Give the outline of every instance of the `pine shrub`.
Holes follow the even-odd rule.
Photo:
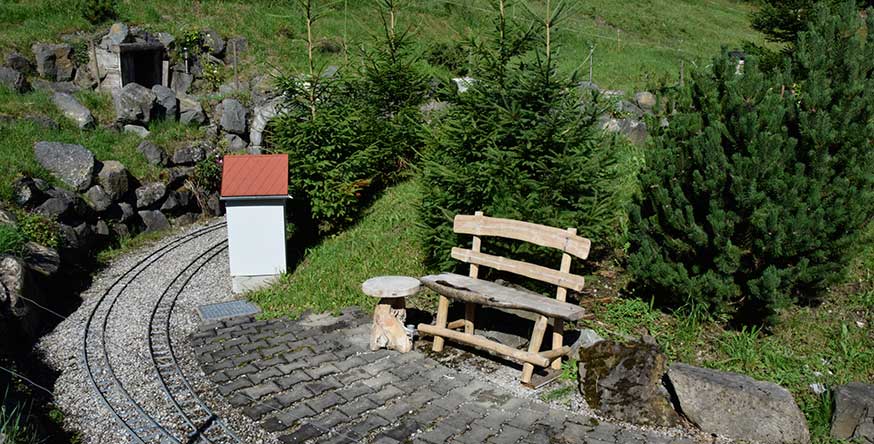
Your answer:
[[[655,130],[646,167],[641,176],[642,193],[632,210],[631,252],[628,265],[641,289],[666,305],[700,307],[717,316],[730,315],[747,322],[773,321],[773,315],[790,304],[815,302],[829,284],[839,281],[860,246],[865,229],[874,214],[874,151],[871,146],[874,112],[874,26],[872,14],[864,24],[852,0],[833,13],[821,6],[807,32],[801,33],[797,48],[781,73],[762,74],[754,60],[745,65],[741,74],[726,54],[716,59],[708,72],[697,73],[674,98],[676,110],[668,127]]]
[[[118,17],[118,4],[117,0],[80,0],[79,6],[82,17],[92,24],[97,24],[111,20],[112,20]]]
[[[482,211],[489,216],[510,218],[558,227],[577,227],[581,235],[592,238],[600,246],[615,230],[624,210],[617,196],[616,177],[616,152],[596,127],[597,113],[592,104],[582,101],[573,79],[556,75],[552,50],[545,36],[532,33],[530,27],[515,25],[498,12],[494,37],[474,47],[477,64],[475,81],[470,89],[453,97],[450,106],[427,133],[421,171],[425,194],[421,209],[425,249],[431,266],[447,270],[456,265],[449,256],[450,248],[470,242],[470,236],[456,236],[451,228],[454,215]],[[557,262],[557,254],[491,238],[483,245],[490,251],[549,264]],[[533,53],[527,50],[536,42],[543,48]],[[550,16],[548,27],[555,25],[554,16]]]

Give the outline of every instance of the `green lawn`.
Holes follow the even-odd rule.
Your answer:
[[[764,41],[760,35],[749,28],[748,16],[752,6],[738,0],[641,0],[619,4],[608,0],[589,0],[585,2],[571,2],[571,13],[559,28],[556,39],[563,45],[560,68],[567,73],[582,66],[588,74],[587,60],[590,44],[595,45],[594,80],[605,87],[627,89],[644,88],[653,78],[676,77],[682,60],[688,65],[706,63],[722,46],[737,47],[745,40]],[[188,30],[211,27],[226,35],[243,35],[250,40],[250,56],[244,70],[247,75],[265,72],[274,67],[284,70],[296,70],[304,67],[304,27],[299,9],[293,1],[259,0],[248,1],[206,0],[193,2],[178,0],[120,0],[120,18],[129,23],[179,35]],[[432,44],[482,36],[491,26],[493,15],[486,0],[416,0],[407,2],[398,16],[400,27],[413,26],[418,53],[424,53]],[[60,35],[80,30],[97,30],[72,11],[69,3],[46,0],[16,0],[0,4],[0,50],[14,48],[29,54],[33,40],[56,41]],[[317,2],[325,7],[325,16],[315,27],[316,38],[342,48],[345,40],[350,61],[360,60],[360,47],[368,42],[379,27],[379,18],[368,0]],[[323,54],[324,63],[342,64],[347,57],[341,52]],[[530,17],[521,4],[510,8],[509,14],[519,19]],[[528,1],[535,14],[543,9],[543,0]]]

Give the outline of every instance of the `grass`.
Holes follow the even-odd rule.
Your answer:
[[[595,45],[594,79],[603,86],[628,89],[645,87],[653,78],[677,78],[681,63],[692,65],[706,63],[723,46],[738,47],[745,39],[762,43],[763,39],[749,27],[748,15],[752,9],[749,3],[736,0],[640,0],[617,7],[615,2],[607,0],[589,0],[578,5],[571,1],[572,11],[555,36],[563,48],[560,69],[566,73],[582,67],[587,74],[589,47]],[[187,31],[211,27],[226,36],[243,35],[249,40],[249,50],[243,70],[245,75],[262,73],[272,66],[285,70],[301,70],[305,66],[303,37],[305,29],[295,2],[272,0],[235,1],[223,0],[182,1],[178,0],[152,0],[148,2],[121,0],[119,4],[120,19],[132,24],[180,35]],[[416,36],[416,52],[422,54],[435,43],[445,43],[483,35],[491,26],[493,15],[486,0],[415,0],[407,3],[397,16],[400,27],[412,26]],[[15,48],[27,54],[33,41],[56,41],[60,35],[78,30],[97,31],[107,27],[89,25],[65,3],[51,0],[19,0],[0,4],[0,49]],[[315,26],[316,39],[340,48],[347,47],[350,61],[360,60],[360,47],[371,39],[380,21],[370,2],[350,1],[346,2],[320,2],[326,15]],[[347,54],[342,51],[325,53],[320,56],[325,63],[342,65],[347,59]],[[509,9],[508,13],[519,20],[530,17],[520,4]],[[542,12],[544,1],[528,1],[536,15]],[[224,70],[225,79],[230,79],[230,70]],[[434,73],[447,74],[439,68]]]
[[[381,275],[399,275],[424,276],[423,254],[419,249],[411,247],[411,240],[416,238],[416,207],[420,198],[419,184],[410,181],[391,188],[368,210],[358,224],[345,232],[324,240],[308,252],[303,262],[290,274],[283,276],[278,284],[268,289],[252,293],[249,298],[259,304],[267,317],[291,316],[295,317],[308,310],[317,312],[336,311],[349,306],[357,306],[367,310],[371,310],[376,300],[361,294],[360,285],[365,279]]]

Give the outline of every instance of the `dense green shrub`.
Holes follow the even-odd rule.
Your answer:
[[[454,265],[448,254],[451,247],[469,242],[470,236],[456,236],[451,229],[454,215],[483,211],[487,216],[504,217],[560,227],[577,227],[580,234],[591,238],[601,247],[614,232],[624,212],[623,204],[617,197],[616,150],[596,127],[597,111],[592,103],[583,101],[573,79],[556,74],[551,52],[543,48],[532,55],[527,50],[534,35],[497,14],[495,38],[475,47],[477,80],[468,91],[454,96],[449,107],[428,132],[422,172],[425,193],[421,210],[424,227],[424,243],[430,264],[446,270]],[[524,247],[491,239],[484,244],[490,250],[517,256],[533,255],[548,260],[538,252],[519,249]],[[552,250],[550,257],[554,263],[559,256]],[[541,41],[547,49],[550,43],[545,38]]]
[[[221,154],[213,157],[208,157],[198,162],[195,167],[192,177],[193,182],[198,189],[207,193],[218,192],[221,185],[222,171],[222,165]]]
[[[727,56],[717,58],[709,71],[696,74],[675,99],[677,108],[668,128],[656,129],[646,168],[641,177],[642,196],[632,212],[632,252],[628,263],[639,284],[664,304],[700,306],[713,314],[735,314],[747,319],[763,320],[793,302],[812,302],[830,284],[837,281],[863,242],[863,232],[874,214],[874,152],[870,145],[874,115],[874,25],[874,14],[863,24],[853,2],[847,2],[833,15],[821,7],[809,31],[801,33],[796,50],[783,73],[762,74],[754,61],[746,64],[741,75]]]
[[[0,225],[0,254],[19,256],[22,254],[27,238],[20,232],[16,226],[10,225]]]
[[[97,24],[114,19],[118,17],[118,4],[117,0],[81,0],[79,5],[82,16],[90,23]]]
[[[415,127],[421,119],[417,106],[424,100],[427,84],[423,76],[416,71],[408,46],[408,33],[395,31],[393,24],[397,14],[393,0],[383,0],[380,4],[384,27],[383,37],[374,48],[365,53],[365,62],[359,77],[351,77],[344,69],[330,78],[321,77],[315,67],[315,61],[310,59],[310,72],[303,81],[299,76],[282,77],[278,83],[288,99],[282,115],[273,121],[269,142],[276,150],[289,153],[290,193],[306,205],[306,211],[321,234],[333,232],[353,222],[372,196],[397,178],[408,165],[420,143]],[[315,14],[310,3],[303,2],[310,27]]]

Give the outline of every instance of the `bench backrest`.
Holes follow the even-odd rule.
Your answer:
[[[562,229],[526,222],[507,219],[487,217],[481,211],[473,215],[457,215],[454,220],[454,229],[456,233],[473,235],[472,249],[453,248],[451,254],[453,258],[470,264],[470,277],[477,278],[479,265],[512,273],[558,286],[557,298],[564,302],[567,290],[580,291],[584,288],[584,277],[570,273],[572,255],[581,259],[586,259],[589,253],[591,241],[576,234],[576,228]],[[525,262],[487,254],[481,252],[481,236],[492,236],[524,241],[545,247],[556,248],[563,252],[561,267],[557,270]]]

